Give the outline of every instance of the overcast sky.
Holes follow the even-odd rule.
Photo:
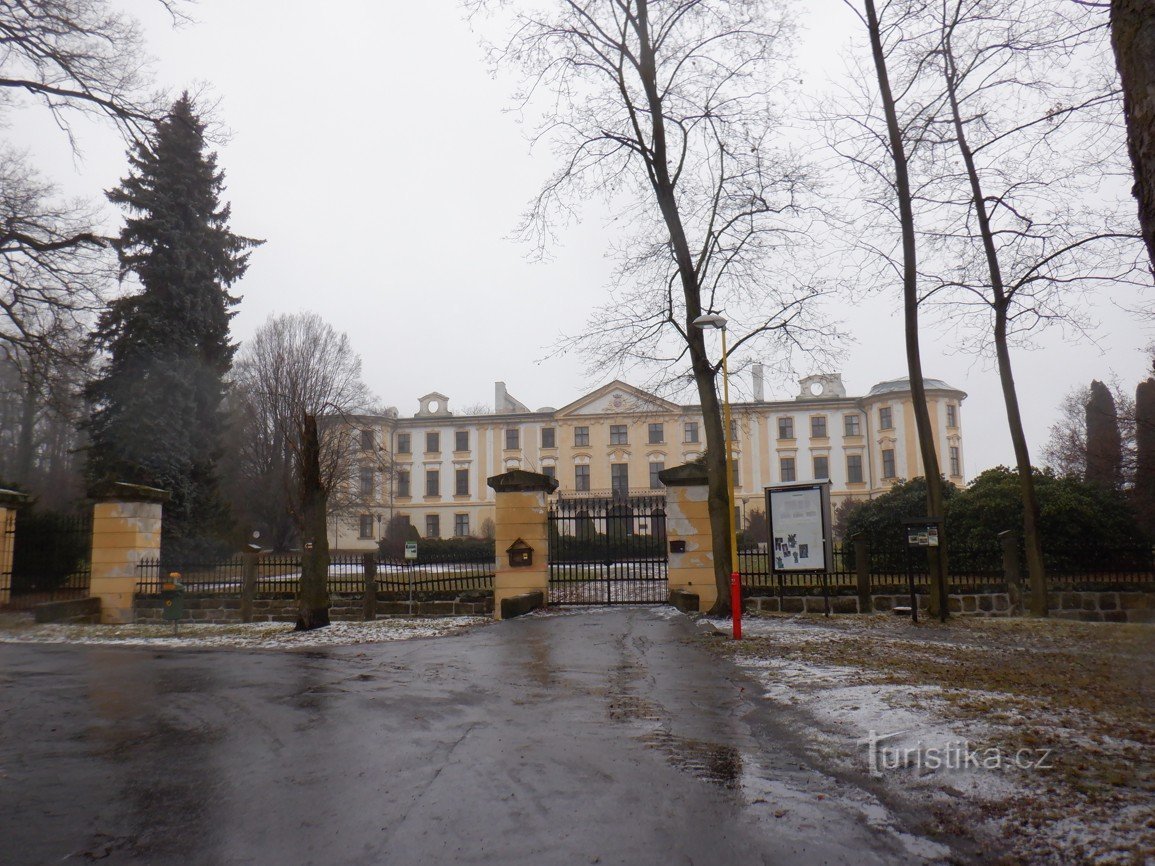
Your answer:
[[[512,81],[492,79],[457,0],[425,0],[421,3],[356,0],[324,5],[298,0],[201,0],[192,9],[196,22],[175,30],[154,0],[123,0],[144,23],[159,85],[174,89],[206,83],[220,100],[218,117],[233,133],[218,149],[236,232],[266,239],[238,288],[244,299],[233,329],[241,341],[272,313],[312,310],[348,334],[364,361],[365,379],[384,402],[411,416],[419,396],[436,389],[450,397],[450,409],[492,402],[495,379],[531,408],[563,405],[614,377],[608,371],[589,374],[580,358],[551,351],[558,335],[575,333],[604,299],[613,262],[606,258],[611,233],[596,210],[567,232],[551,263],[528,262],[525,248],[509,238],[522,210],[553,165],[549,153],[531,153],[525,130],[509,112]],[[1149,363],[1141,350],[1155,338],[1149,328],[1105,299],[1091,314],[1100,324],[1096,344],[1053,334],[1037,350],[1015,352],[1016,373],[1028,435],[1037,462],[1061,397],[1073,386],[1117,374],[1131,391]],[[952,352],[954,334],[929,328],[923,337],[924,371],[968,392],[963,412],[967,476],[1013,459],[997,378],[989,360]],[[45,112],[25,112],[4,134],[31,150],[36,164],[68,194],[96,198],[126,172],[123,144],[108,127],[78,124],[83,156],[77,160]],[[840,369],[850,394],[860,395],[876,382],[905,375],[898,286],[892,295],[831,310],[855,338]],[[839,0],[810,0],[797,6],[808,17],[798,60],[808,85],[837,75],[852,23]],[[767,397],[792,398],[797,382],[771,378]],[[106,204],[109,230],[115,230],[119,214]]]

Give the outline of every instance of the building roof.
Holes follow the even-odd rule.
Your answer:
[[[868,396],[874,396],[891,393],[910,391],[910,381],[908,377],[903,377],[878,383],[871,387]],[[928,378],[924,378],[924,388],[930,390],[943,390],[964,393],[941,380]]]

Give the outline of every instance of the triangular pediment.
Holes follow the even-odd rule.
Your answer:
[[[681,407],[626,383],[616,380],[574,401],[557,411],[556,417],[592,415],[646,414],[677,413],[681,411]]]

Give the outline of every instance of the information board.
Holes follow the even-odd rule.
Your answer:
[[[405,541],[404,558],[406,560],[415,560],[418,558],[417,541]]]
[[[814,484],[766,488],[767,512],[769,516],[771,569],[779,572],[802,571],[827,571],[831,566],[831,556],[829,484]]]

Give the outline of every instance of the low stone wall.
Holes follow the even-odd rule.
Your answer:
[[[493,597],[478,601],[414,601],[411,611],[409,601],[392,601],[390,596],[378,595],[376,619],[404,616],[446,617],[453,616],[487,616],[493,613]],[[242,622],[241,611],[242,602],[239,597],[227,598],[204,596],[189,596],[183,600],[184,614],[180,622],[191,623],[231,624]],[[297,602],[294,598],[274,599],[258,599],[252,601],[252,622],[295,622],[297,618]],[[330,610],[330,621],[363,622],[363,610],[362,595],[333,595]],[[135,621],[140,622],[163,622],[163,602],[158,598],[137,598],[135,602]]]
[[[1052,617],[1085,621],[1130,622],[1155,622],[1155,592],[1130,591],[1108,592],[1074,591],[1049,593],[1049,610]],[[950,610],[953,614],[983,616],[1013,616],[1009,595],[1005,593],[954,594],[949,597]],[[797,613],[825,613],[824,599],[820,596],[785,596],[780,599],[776,597],[751,597],[744,600],[743,609],[753,611]],[[909,607],[910,595],[885,594],[871,596],[874,610],[884,612],[899,607]],[[857,596],[830,596],[831,613],[860,613],[859,602]],[[926,595],[917,596],[920,610],[926,610],[928,599]]]
[[[1101,592],[1082,591],[1078,592],[1052,592],[1048,594],[1048,607],[1054,617],[1087,621],[1127,622],[1155,622],[1155,593],[1135,591]]]
[[[32,609],[36,623],[95,624],[100,623],[101,607],[101,599],[97,597],[87,597],[76,599],[41,603],[34,605]]]

